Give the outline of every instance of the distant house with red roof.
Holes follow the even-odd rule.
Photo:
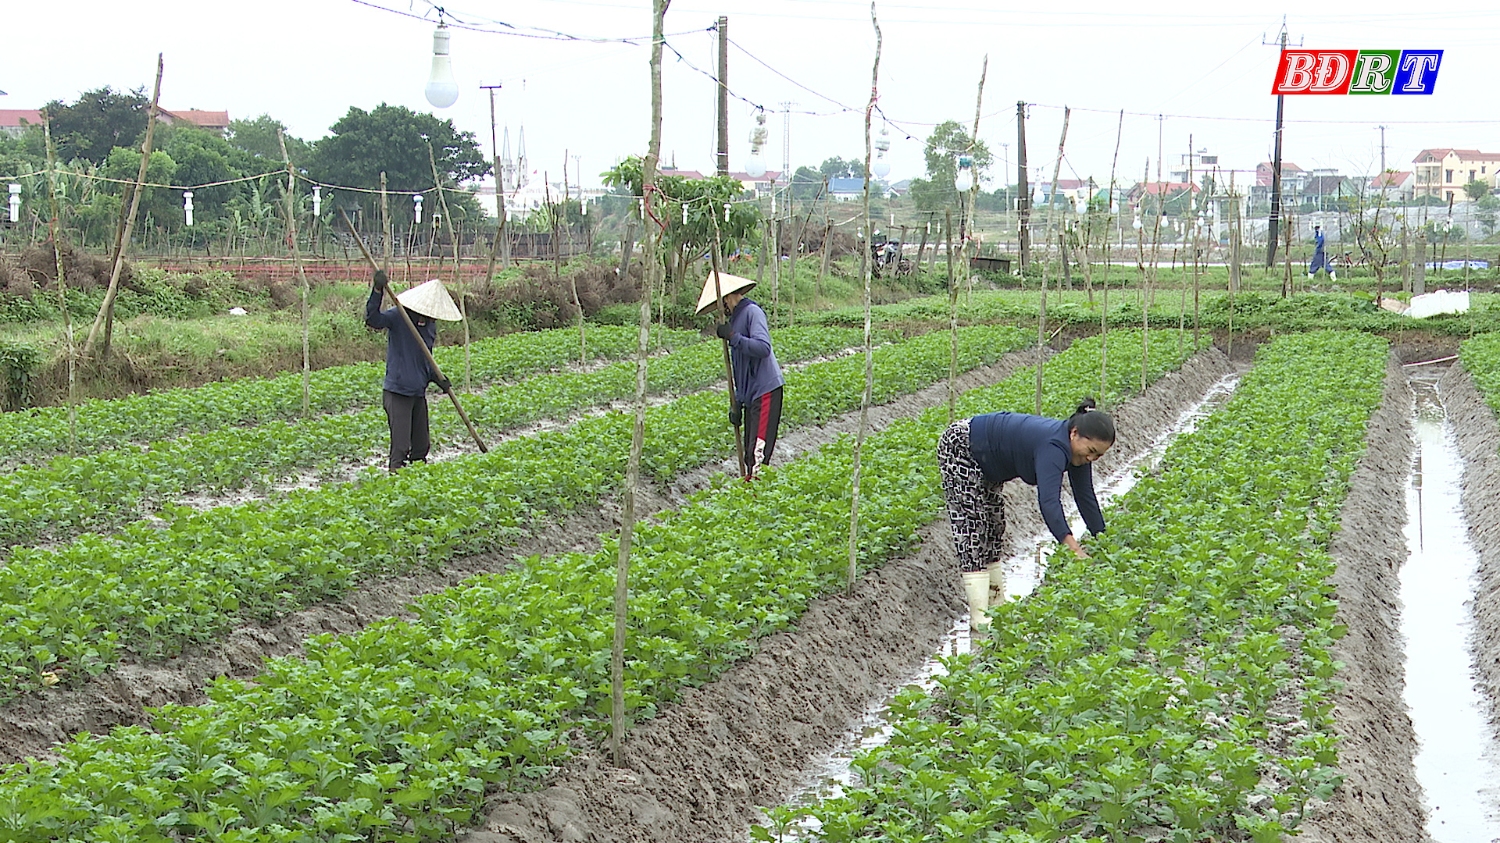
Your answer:
[[[1414,188],[1416,196],[1436,196],[1444,200],[1468,201],[1463,186],[1474,181],[1484,182],[1492,191],[1497,185],[1497,178],[1500,174],[1500,153],[1489,153],[1474,149],[1434,148],[1422,150],[1413,160],[1416,179]]]
[[[162,109],[159,113],[161,122],[165,124],[188,124],[221,135],[228,131],[230,120],[228,111],[207,111],[194,109],[175,111]],[[0,132],[12,136],[18,136],[24,133],[29,126],[42,124],[41,110],[31,109],[0,109]]]
[[[1403,203],[1409,201],[1413,198],[1415,186],[1415,174],[1411,171],[1388,171],[1371,178],[1368,186],[1371,191],[1377,191],[1384,194],[1386,201]]]
[[[33,125],[40,125],[42,121],[41,112],[37,110],[15,109],[0,109],[0,133],[12,136],[18,136],[24,133],[27,127]]]

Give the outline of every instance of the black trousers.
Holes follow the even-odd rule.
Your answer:
[[[393,472],[410,462],[425,461],[430,450],[429,409],[426,397],[401,395],[387,390],[383,394],[383,405],[387,416],[390,435],[389,470]]]
[[[744,447],[747,476],[753,476],[757,468],[768,464],[773,453],[782,413],[784,387],[779,387],[755,399],[745,406],[744,417]]]

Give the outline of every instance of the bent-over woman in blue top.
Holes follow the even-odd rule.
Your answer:
[[[1106,526],[1093,488],[1092,464],[1114,444],[1116,433],[1112,418],[1097,409],[1093,398],[1084,398],[1073,415],[1064,420],[1011,412],[987,413],[952,423],[940,438],[937,453],[955,549],[970,604],[972,629],[988,625],[987,609],[1004,599],[1004,531],[1003,484],[1015,478],[1036,487],[1041,515],[1055,538],[1082,558],[1088,556],[1070,529],[1061,502],[1062,474],[1067,473],[1077,507],[1091,533],[1102,533]]]

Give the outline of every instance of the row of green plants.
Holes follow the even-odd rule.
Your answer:
[[[1500,310],[1482,304],[1463,315],[1444,315],[1417,320],[1378,308],[1372,294],[1332,292],[1299,294],[1284,298],[1273,292],[1251,291],[1237,293],[1232,300],[1223,289],[1199,292],[1197,323],[1202,329],[1248,331],[1302,332],[1320,330],[1353,330],[1381,333],[1415,329],[1453,337],[1500,330]],[[977,290],[970,294],[960,294],[957,311],[961,324],[1036,321],[1040,297],[1039,291]],[[1092,302],[1078,289],[1062,294],[1054,289],[1049,295],[1046,318],[1055,325],[1068,325],[1092,331],[1099,327],[1103,304],[1102,295],[1096,291]],[[876,323],[937,322],[945,325],[950,315],[947,295],[921,297],[873,308],[872,317]],[[1177,329],[1181,324],[1191,328],[1195,320],[1191,289],[1184,303],[1181,287],[1156,289],[1151,296],[1149,325],[1159,329]],[[1108,320],[1111,328],[1130,328],[1142,325],[1141,291],[1137,290],[1110,290]],[[863,309],[844,308],[800,317],[804,323],[853,326],[863,324]]]
[[[0,776],[0,825],[17,842],[83,838],[102,841],[423,841],[449,838],[476,818],[488,787],[534,788],[582,742],[602,737],[608,712],[613,542],[599,552],[532,559],[503,573],[481,576],[415,602],[412,620],[384,620],[357,634],[311,638],[304,658],[271,659],[254,682],[219,680],[203,706],[160,708],[152,729],[120,728],[107,736],[85,736],[60,748],[58,761],[14,765]],[[627,643],[626,706],[632,723],[651,717],[685,687],[710,681],[753,649],[755,639],[785,628],[817,597],[844,586],[853,446],[844,436],[812,455],[769,470],[753,485],[725,479],[638,533],[632,556],[631,633]],[[893,423],[865,443],[859,563],[868,570],[910,549],[920,528],[941,514],[942,496],[932,449],[948,418],[946,406]],[[1059,416],[1100,383],[1099,342],[1084,339],[1046,363],[1046,413]],[[1024,369],[998,384],[964,394],[961,412],[1033,409],[1035,369]],[[1140,336],[1111,337],[1108,406],[1141,383]],[[1182,362],[1169,345],[1151,358],[1148,381]],[[664,419],[653,419],[652,439],[662,438]],[[745,524],[774,524],[776,529],[746,530]]]
[[[950,658],[934,692],[903,690],[893,702],[890,743],[855,757],[856,786],[810,810],[821,826],[811,837],[825,841],[1002,841],[1247,840],[1275,843],[1294,833],[1313,799],[1327,799],[1340,781],[1333,717],[1337,664],[1330,647],[1346,630],[1335,621],[1334,564],[1327,550],[1363,441],[1366,422],[1381,399],[1388,344],[1367,334],[1327,333],[1282,337],[1261,349],[1255,366],[1227,406],[1169,448],[1160,470],[1146,477],[1111,509],[1108,533],[1090,542],[1091,560],[1054,553],[1044,583],[1029,597],[995,609],[991,636],[972,654]],[[774,823],[786,826],[789,811],[777,810]]]
[[[1486,401],[1495,412],[1500,413],[1500,333],[1491,333],[1476,336],[1462,343],[1459,355],[1461,364],[1469,374]]]
[[[85,530],[114,529],[183,496],[196,493],[222,494],[250,487],[266,492],[271,484],[307,471],[325,477],[384,456],[388,438],[384,410],[378,405],[351,412],[321,415],[307,420],[278,420],[248,427],[233,427],[166,440],[141,448],[118,448],[78,457],[58,457],[43,465],[24,465],[0,476],[0,546],[67,540]],[[622,360],[593,370],[546,373],[462,397],[464,408],[484,439],[533,422],[557,419],[634,395],[635,362]],[[650,362],[648,385],[653,395],[702,389],[724,378],[721,343],[694,343]],[[781,361],[793,363],[838,353],[862,342],[862,332],[850,328],[777,329],[772,338]],[[435,393],[431,396],[433,441],[467,441],[468,433],[449,401]]]
[[[88,400],[76,405],[76,424],[70,424],[70,409],[63,405],[0,415],[0,443],[10,464],[66,453],[118,447],[128,443],[150,443],[180,435],[300,417],[302,413],[302,373],[292,372],[268,378],[226,381],[115,400]],[[558,329],[507,335],[474,343],[469,346],[468,365],[472,380],[481,384],[512,379],[564,366],[579,360],[580,344],[577,330]],[[379,404],[384,363],[358,363],[313,371],[310,376],[310,411],[317,414],[342,412]],[[590,326],[586,336],[590,359],[618,359],[634,354],[638,341],[637,329],[618,326]],[[465,349],[451,346],[436,348],[434,356],[446,375],[458,383],[465,369]],[[682,347],[703,339],[699,332],[661,330],[656,336],[664,348]]]
[[[172,505],[162,509],[163,525],[137,522],[112,535],[86,534],[56,549],[14,548],[8,564],[0,568],[0,612],[10,620],[0,631],[0,700],[61,678],[74,683],[106,669],[128,651],[145,658],[171,657],[189,643],[215,640],[236,622],[269,620],[316,601],[337,596],[367,577],[422,566],[440,566],[450,558],[503,545],[544,515],[595,503],[619,488],[629,449],[632,414],[623,411],[585,418],[567,429],[504,441],[488,452],[405,469],[394,477],[374,468],[354,482],[292,492],[280,499],[198,511]],[[643,470],[663,481],[733,452],[724,394],[715,391],[690,394],[648,411]],[[783,428],[821,422],[858,406],[863,378],[862,354],[818,363],[786,373],[788,400],[783,413]],[[950,338],[944,333],[876,349],[876,401],[883,401],[939,381],[948,371]],[[988,363],[1028,343],[1020,328],[966,328],[961,335],[960,370]]]

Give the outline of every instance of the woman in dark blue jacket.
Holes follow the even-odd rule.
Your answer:
[[[1004,512],[1001,491],[1004,483],[1017,478],[1037,488],[1039,510],[1053,536],[1081,557],[1087,556],[1068,524],[1061,502],[1061,481],[1067,473],[1077,507],[1091,533],[1102,533],[1105,525],[1092,483],[1092,464],[1114,444],[1116,433],[1112,418],[1096,409],[1094,400],[1086,397],[1071,417],[1061,420],[1020,413],[998,412],[956,421],[941,436],[937,453],[955,547],[970,604],[972,629],[988,625],[987,609],[1004,598]]]

